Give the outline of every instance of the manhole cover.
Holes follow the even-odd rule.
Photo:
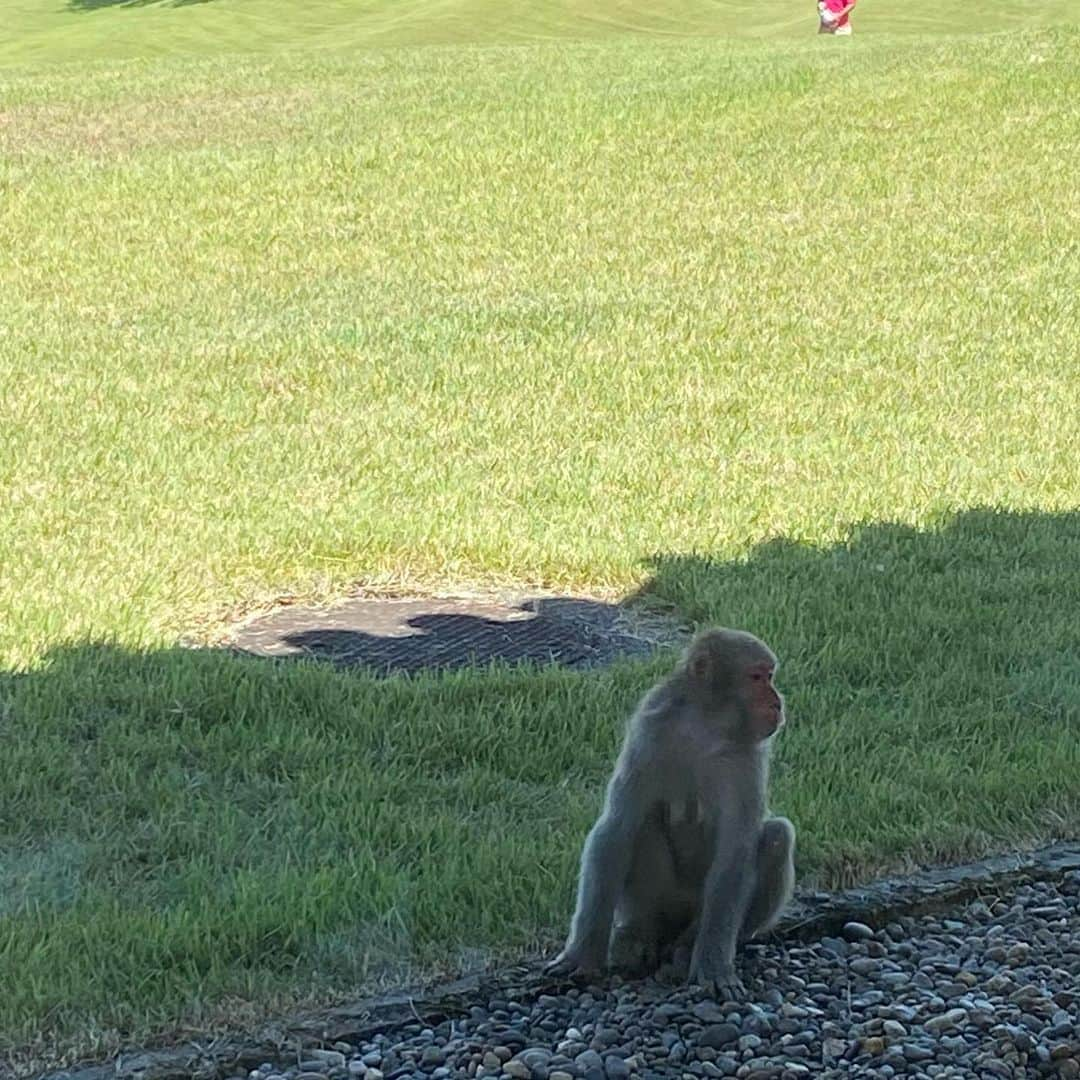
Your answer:
[[[243,653],[268,658],[311,658],[346,666],[360,666],[385,673],[484,665],[492,661],[549,663],[578,668],[602,665],[622,656],[646,656],[671,634],[658,634],[633,621],[622,608],[599,601],[575,598],[546,598],[507,602],[466,599],[382,599],[360,598],[327,609],[290,606],[279,609],[237,628],[226,644]]]

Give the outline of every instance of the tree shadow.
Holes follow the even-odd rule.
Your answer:
[[[960,707],[968,694],[986,696],[980,688],[1006,680],[1022,700],[1021,686],[1044,676],[1049,694],[1077,675],[1080,639],[1080,513],[1013,512],[975,508],[946,518],[937,526],[922,530],[898,523],[872,523],[855,528],[846,542],[823,549],[781,538],[758,545],[745,559],[726,562],[699,555],[663,554],[652,560],[653,575],[640,594],[660,598],[690,621],[745,625],[774,644],[784,659],[788,679],[871,690],[887,698],[951,678],[955,689],[942,698]]]
[[[205,4],[212,0],[67,0],[67,10],[74,12],[92,12],[108,8],[125,9],[144,8],[148,7],[177,8]]]
[[[10,1014],[25,1032],[40,1018],[44,1045],[93,1020],[138,1031],[148,972],[164,973],[152,1004],[156,1016],[188,1017],[192,1002],[243,1000],[252,985],[301,994],[349,992],[414,965],[452,965],[452,948],[498,949],[564,925],[581,840],[593,818],[626,715],[647,685],[669,666],[670,654],[580,670],[533,663],[383,678],[330,663],[260,662],[222,649],[134,649],[112,643],[57,644],[31,671],[0,673],[0,914],[7,935],[0,968]],[[636,605],[667,606],[692,622],[743,626],[777,649],[791,721],[776,743],[772,805],[797,823],[801,882],[841,887],[880,873],[1077,835],[1080,814],[1080,514],[970,510],[922,530],[895,523],[867,524],[829,548],[776,539],[733,562],[685,552],[658,555]],[[420,618],[418,638],[439,638],[446,614]],[[481,618],[469,626],[483,639],[502,631]],[[356,645],[330,636],[323,646]]]

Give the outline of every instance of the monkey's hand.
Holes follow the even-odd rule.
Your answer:
[[[546,964],[544,969],[545,973],[560,976],[583,975],[593,975],[599,973],[603,966],[602,960],[587,950],[575,947],[568,944],[555,959]]]
[[[695,959],[691,966],[689,977],[690,982],[701,986],[721,1000],[732,1001],[742,1000],[746,993],[744,986],[733,967],[716,965],[704,958],[700,957]]]

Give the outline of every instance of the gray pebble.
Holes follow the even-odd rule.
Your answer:
[[[346,1059],[345,1054],[338,1050],[314,1049],[307,1051],[308,1056],[314,1060],[322,1062],[327,1067],[338,1067],[346,1065]]]
[[[949,1010],[945,1013],[927,1020],[924,1026],[926,1030],[935,1033],[940,1033],[964,1025],[967,1021],[967,1011],[961,1008]]]
[[[738,1040],[741,1033],[739,1027],[730,1023],[717,1023],[707,1028],[694,1040],[698,1046],[710,1047],[716,1049],[722,1048]]]
[[[617,1055],[612,1054],[607,1056],[604,1060],[604,1070],[608,1080],[623,1080],[630,1076],[630,1069],[625,1060]]]
[[[575,1057],[575,1063],[580,1069],[585,1070],[592,1068],[603,1068],[603,1060],[598,1052],[592,1049],[588,1049]]]
[[[440,1047],[432,1045],[424,1048],[421,1057],[421,1065],[426,1068],[431,1068],[441,1066],[444,1062],[446,1058],[446,1051]]]
[[[885,992],[880,990],[869,990],[861,993],[851,998],[852,1006],[859,1009],[867,1009],[880,1004],[885,1000],[886,996]]]
[[[848,1044],[846,1040],[834,1037],[824,1038],[822,1045],[822,1058],[825,1063],[831,1063],[844,1056],[848,1048]]]
[[[1048,881],[960,909],[949,918],[901,916],[876,934],[867,924],[846,925],[842,936],[815,942],[752,943],[740,950],[739,965],[748,996],[741,1003],[724,1002],[680,982],[610,980],[529,997],[527,990],[509,992],[428,1027],[416,1020],[371,1036],[356,1046],[344,1041],[274,1069],[271,1064],[234,1080],[447,1080],[457,1077],[520,1080],[625,1080],[629,1078],[798,1077],[941,1080],[1030,1076],[1035,1080],[1080,1080],[1080,877],[1068,888]]]
[[[845,924],[842,931],[845,938],[850,942],[859,942],[871,939],[874,935],[872,928],[861,922],[852,921]]]
[[[902,1048],[903,1057],[909,1062],[916,1063],[933,1060],[936,1055],[932,1047],[921,1043],[906,1043]]]
[[[725,1019],[725,1012],[715,1001],[708,1000],[697,1003],[693,1006],[690,1013],[696,1018],[704,1023],[708,1024],[717,1023]]]
[[[516,1058],[526,1064],[530,1069],[534,1069],[544,1067],[550,1064],[553,1056],[549,1050],[542,1048],[532,1048],[521,1051]]]

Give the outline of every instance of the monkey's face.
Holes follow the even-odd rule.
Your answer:
[[[709,720],[714,732],[718,729],[726,740],[743,743],[757,743],[768,739],[778,731],[785,719],[783,701],[773,683],[777,662],[775,654],[759,639],[745,631],[715,629],[701,632],[689,646],[681,677],[687,693]]]
[[[746,665],[737,681],[736,695],[740,703],[745,734],[753,741],[762,741],[774,735],[784,723],[785,717],[783,700],[773,683],[775,663],[769,660],[762,660]]]

